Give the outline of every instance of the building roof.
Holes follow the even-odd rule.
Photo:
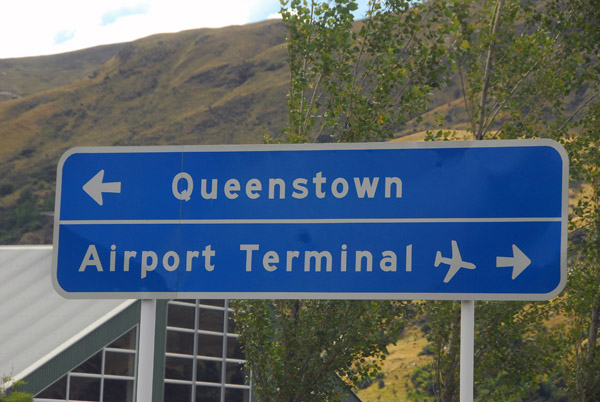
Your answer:
[[[100,299],[82,300],[67,300],[57,294],[52,285],[51,275],[52,255],[52,246],[0,246],[0,376],[9,376],[13,379],[21,379],[132,304],[136,300],[104,300]]]

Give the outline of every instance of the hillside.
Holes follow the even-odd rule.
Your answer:
[[[199,29],[174,34],[156,35],[130,43],[94,48],[61,55],[19,59],[0,60],[0,102],[0,221],[1,225],[0,244],[29,243],[51,243],[51,218],[39,217],[39,210],[53,210],[55,172],[58,159],[66,149],[76,146],[249,143],[260,143],[266,132],[278,132],[284,124],[286,87],[288,74],[285,62],[284,27],[280,21],[268,21],[263,23],[219,29]]]
[[[286,119],[286,97],[289,71],[286,64],[285,28],[282,22],[273,20],[255,24],[217,29],[200,29],[171,34],[156,35],[132,42],[98,47],[59,55],[0,60],[0,221],[0,244],[52,243],[52,218],[39,213],[53,210],[56,163],[67,148],[79,146],[260,143],[267,132],[274,136],[280,133]],[[432,107],[458,124],[461,118],[455,104],[460,92],[454,84],[436,96]],[[411,121],[398,135],[412,134],[433,127],[433,111],[426,114],[423,122]]]
[[[52,243],[52,219],[42,213],[53,210],[56,166],[63,151],[76,146],[146,145],[262,143],[265,133],[277,137],[286,121],[286,100],[289,72],[286,62],[285,27],[281,21],[272,20],[261,23],[217,29],[200,29],[152,36],[132,42],[98,47],[52,56],[0,60],[0,220],[0,244]],[[460,87],[456,78],[446,87],[434,93],[429,110],[411,120],[395,134],[399,138],[436,128],[436,116],[444,116],[446,127],[461,130],[467,129],[467,120]]]
[[[115,44],[87,49],[76,52],[40,57],[32,57],[16,59],[0,59],[0,100],[14,99],[30,95],[34,93],[68,84],[75,80],[84,78],[93,72],[98,66],[103,64],[115,55],[126,44]]]

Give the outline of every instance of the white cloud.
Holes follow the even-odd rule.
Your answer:
[[[3,22],[0,26],[0,58],[20,57],[64,52],[104,44],[129,41],[157,33],[171,32],[204,27],[218,27],[244,24],[265,19],[279,9],[279,0],[105,0],[99,1],[77,0],[23,0],[21,1],[3,1],[0,5],[0,13],[3,17]]]
[[[133,15],[146,14],[148,11],[148,4],[139,4],[134,7],[122,7],[118,9],[114,10],[110,10],[101,15],[101,25],[104,26],[109,25],[115,23],[118,19]]]
[[[278,12],[276,13],[271,14],[266,17],[267,20],[276,19],[282,19],[282,17],[281,13]]]
[[[63,30],[65,31],[60,31],[55,34],[55,36],[54,43],[59,44],[61,44],[70,40],[75,36],[75,31],[73,30]]]
[[[240,25],[277,17],[280,6],[279,0],[72,0],[0,0],[0,13],[2,20],[0,27],[0,58],[20,57],[59,53],[105,44],[130,41],[157,33],[176,32],[183,30],[207,27],[213,28],[234,25]],[[366,5],[368,0],[359,0],[362,10]]]

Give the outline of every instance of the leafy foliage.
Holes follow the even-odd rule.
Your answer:
[[[568,317],[568,324],[557,338],[562,352],[562,367],[567,376],[567,383],[570,393],[576,400],[585,402],[600,400],[600,346],[597,341],[600,336],[600,125],[600,98],[600,65],[599,61],[600,39],[600,10],[596,1],[568,0],[564,2],[552,1],[550,10],[557,23],[555,28],[561,31],[571,52],[575,54],[580,62],[578,70],[582,87],[586,89],[586,98],[578,109],[567,117],[557,130],[556,137],[565,147],[569,153],[571,181],[579,187],[577,203],[572,208],[570,219],[570,257],[569,278],[565,296],[556,301],[556,308]]]
[[[432,364],[425,365],[427,366],[417,368],[413,371],[410,378],[411,382],[410,399],[417,401],[424,401],[424,402],[432,400],[435,395],[434,384],[432,372]]]
[[[324,2],[301,0],[282,0],[282,17],[288,29],[287,43],[288,57],[291,75],[288,98],[288,126],[284,131],[284,142],[348,142],[377,140],[389,137],[414,114],[425,110],[433,88],[444,84],[450,72],[449,54],[445,45],[445,37],[451,29],[442,1],[414,2],[406,0],[372,1],[364,21],[356,27],[352,12],[358,8],[357,1],[339,0],[332,2]]]
[[[288,99],[288,125],[279,141],[292,142],[346,142],[376,140],[388,137],[413,114],[425,109],[433,87],[443,85],[450,71],[444,38],[449,26],[441,2],[436,1],[423,4],[400,0],[372,2],[365,21],[356,26],[352,12],[358,8],[357,1],[341,0],[326,2],[299,0],[282,0],[282,16],[288,31],[287,40],[288,60],[291,72]],[[403,303],[393,302],[284,300],[280,301],[245,301],[238,304],[236,319],[259,398],[263,401],[337,401],[343,391],[339,385],[339,377],[354,388],[367,379],[375,377],[378,359],[384,359],[387,345],[395,341],[403,325],[407,311]]]
[[[0,235],[0,243],[13,242],[18,240],[19,232],[36,230],[40,227],[39,216],[40,209],[37,205],[31,189],[27,188],[20,193],[17,203],[15,207],[4,211],[0,211],[0,223],[3,229]]]
[[[410,313],[405,302],[295,300],[249,300],[236,302],[235,320],[252,374],[258,399],[265,402],[289,402],[336,401],[348,391],[343,388],[340,378],[347,384],[355,387],[364,380],[375,376],[379,359],[385,358],[388,345],[396,341]]]
[[[570,218],[572,238],[569,278],[565,295],[549,303],[512,304],[477,303],[476,372],[476,393],[484,400],[508,400],[524,398],[544,383],[553,371],[548,359],[553,357],[563,362],[560,375],[567,376],[570,393],[582,401],[598,400],[600,379],[597,342],[600,301],[598,250],[598,174],[600,167],[598,132],[598,67],[599,12],[595,1],[551,1],[544,3],[503,0],[450,2],[458,29],[454,46],[464,102],[474,139],[551,137],[561,142],[568,151],[571,162],[571,176],[581,188]],[[435,351],[436,388],[439,400],[452,401],[458,399],[456,369],[458,362],[456,344],[459,312],[457,306],[437,302],[424,305],[432,321],[429,336]],[[551,313],[568,315],[570,323],[559,332],[548,334],[542,325]],[[428,139],[453,139],[453,132],[443,129],[428,133]],[[578,99],[578,107],[568,114],[566,105],[574,98]]]
[[[372,2],[366,21],[353,30],[351,11],[356,7],[351,0],[322,3],[297,0],[281,4],[292,6],[292,10],[284,10],[284,21],[289,28],[288,47],[291,75],[288,103],[288,125],[283,140],[291,142],[378,140],[387,136],[424,108],[432,90],[445,85],[447,75],[454,62],[473,139],[553,137],[564,143],[575,162],[574,176],[592,187],[591,195],[583,195],[574,211],[580,225],[585,221],[586,239],[578,245],[579,257],[571,267],[571,280],[565,297],[554,303],[479,303],[477,308],[476,367],[476,393],[481,400],[518,400],[530,396],[548,382],[552,359],[558,356],[568,356],[564,372],[572,372],[570,388],[585,401],[598,399],[595,389],[599,379],[597,348],[599,301],[597,258],[598,187],[594,185],[598,175],[597,108],[597,78],[598,8],[592,9],[593,1],[579,0],[543,3],[515,0],[478,0],[417,3],[411,6],[406,2]],[[430,375],[425,382],[423,369],[415,375],[413,383],[425,397],[424,383],[440,401],[458,401],[460,310],[456,302],[427,302],[419,305],[430,322],[428,337],[434,357]],[[550,314],[562,311],[574,318],[565,338],[548,335],[544,325]],[[428,133],[428,139],[455,139],[456,133],[443,129]],[[589,96],[571,114],[565,113],[574,94]],[[417,72],[423,80],[416,79],[409,74]],[[420,46],[428,46],[433,52],[426,53]]]
[[[539,2],[514,0],[470,0],[448,2],[454,16],[453,23],[458,29],[452,44],[465,108],[469,121],[469,130],[475,139],[547,137],[552,123],[563,116],[568,95],[581,85],[580,66],[583,60],[567,46],[564,36],[556,28],[556,21]],[[430,134],[430,139],[439,138],[444,133],[440,131]]]
[[[583,119],[579,122],[580,132],[572,137],[563,140],[570,154],[572,178],[581,182],[581,194],[572,210],[570,225],[572,230],[570,248],[572,254],[567,291],[567,295],[556,302],[557,308],[569,318],[569,324],[559,338],[562,344],[564,356],[564,368],[568,376],[568,384],[573,394],[581,401],[594,401],[600,399],[600,346],[598,340],[600,333],[600,129],[598,124],[600,119],[600,103],[596,102],[588,111]]]
[[[17,381],[11,384],[10,388],[6,385],[11,382],[10,377],[4,376],[0,385],[0,402],[33,402],[33,395],[23,392],[17,390],[21,387],[25,384],[23,381]]]

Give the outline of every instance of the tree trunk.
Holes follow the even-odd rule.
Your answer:
[[[441,390],[440,398],[441,402],[455,402],[458,400],[459,392],[459,385],[457,371],[459,368],[460,346],[460,310],[457,310],[451,325],[452,326],[448,344],[448,350],[445,363],[441,368],[441,376],[440,380]]]
[[[481,95],[479,109],[479,121],[478,128],[473,130],[476,140],[482,140],[485,136],[485,130],[487,117],[486,107],[487,105],[488,89],[490,85],[490,79],[494,56],[494,50],[496,42],[495,36],[497,32],[504,4],[504,0],[499,0],[496,5],[495,11],[491,23],[490,33],[492,39],[489,46],[486,61],[484,74],[482,94]]]
[[[595,390],[598,386],[598,377],[600,373],[596,372],[594,362],[598,357],[597,348],[598,332],[600,321],[600,294],[597,294],[593,299],[590,325],[588,333],[587,346],[583,376],[583,388],[581,395],[582,402],[594,402],[597,396]]]

